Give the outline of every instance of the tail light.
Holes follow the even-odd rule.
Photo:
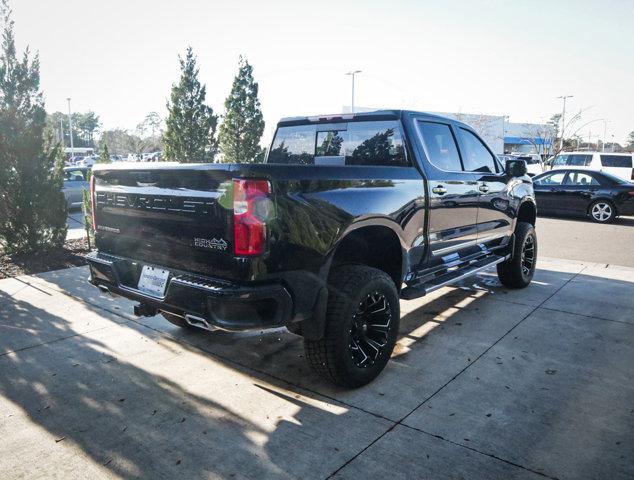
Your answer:
[[[93,173],[90,178],[89,190],[90,196],[91,209],[92,219],[92,227],[94,232],[96,232],[97,225],[96,224],[95,209],[96,211],[95,192],[95,178]]]
[[[634,182],[634,167],[632,170],[631,176],[631,180],[633,180]]]
[[[269,215],[270,200],[267,196],[270,192],[270,185],[268,181],[262,180],[234,179],[233,184],[234,235],[234,249],[236,255],[260,255],[265,249],[267,232],[266,231],[266,221]]]

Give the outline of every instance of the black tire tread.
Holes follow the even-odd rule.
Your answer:
[[[348,264],[337,267],[330,275],[326,327],[323,338],[319,340],[304,340],[306,358],[311,367],[322,377],[338,385],[348,387],[357,387],[366,383],[359,383],[357,379],[350,377],[339,364],[339,360],[336,355],[337,344],[341,337],[341,328],[345,327],[342,323],[336,321],[348,308],[348,299],[371,281],[381,278],[393,286],[393,280],[383,271],[363,265],[355,264]]]
[[[533,225],[527,222],[518,222],[515,229],[513,257],[508,260],[497,265],[498,278],[504,286],[511,288],[524,288],[530,284],[530,280],[526,282],[521,272],[521,250],[526,236],[534,229]],[[537,259],[537,242],[535,236],[535,262]]]

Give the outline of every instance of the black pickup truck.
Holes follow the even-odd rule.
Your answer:
[[[495,265],[502,284],[518,289],[530,284],[536,264],[537,243],[535,231],[536,206],[531,180],[522,161],[509,161],[503,166],[470,126],[451,119],[413,111],[387,110],[359,114],[292,118],[280,120],[265,164],[155,164],[95,165],[91,186],[97,250],[88,257],[92,285],[139,302],[134,311],[138,315],[162,314],[169,321],[185,328],[240,330],[285,327],[304,338],[307,359],[317,372],[337,384],[353,388],[368,383],[382,371],[393,351],[399,328],[399,298],[412,299]]]

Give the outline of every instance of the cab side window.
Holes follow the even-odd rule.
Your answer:
[[[447,124],[423,121],[417,121],[417,126],[422,137],[427,155],[430,162],[440,170],[458,172],[463,170],[455,140],[450,128]]]
[[[544,176],[539,179],[534,181],[535,184],[540,185],[548,185],[553,186],[558,185],[562,185],[563,181],[565,177],[566,173],[561,171],[559,172],[554,172]]]
[[[463,161],[465,171],[488,173],[496,173],[496,163],[493,156],[478,137],[468,130],[461,127],[460,132],[463,148]]]

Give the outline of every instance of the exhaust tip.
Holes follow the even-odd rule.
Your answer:
[[[212,331],[219,330],[219,328],[212,325],[204,318],[188,314],[185,314],[185,319],[188,324],[194,327],[200,328],[205,330]]]

